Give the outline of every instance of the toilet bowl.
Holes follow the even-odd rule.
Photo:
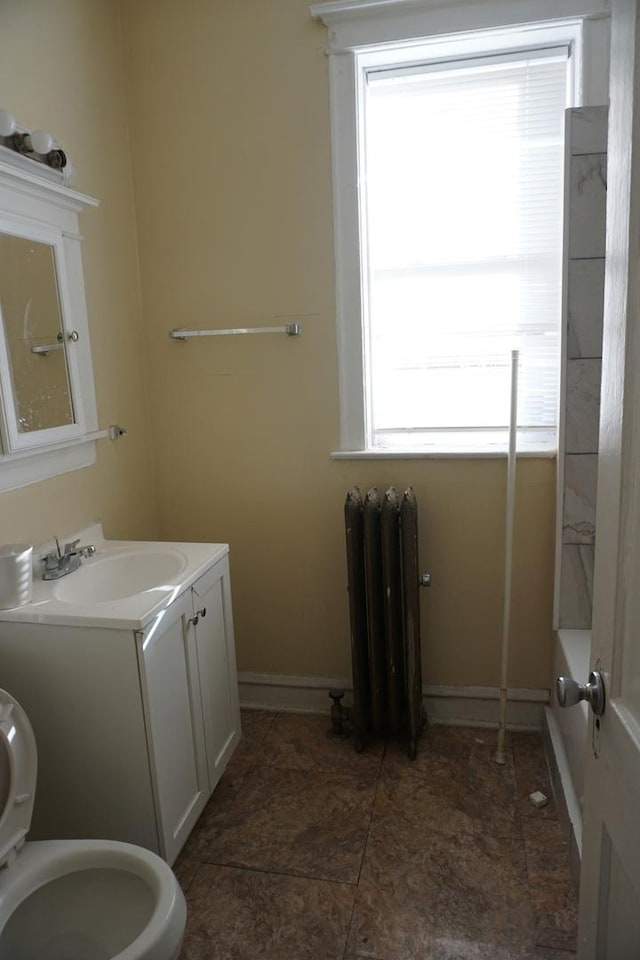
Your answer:
[[[0,689],[0,960],[178,960],[186,922],[186,903],[171,868],[154,853],[130,844],[105,840],[55,840],[24,842],[31,822],[36,780],[36,742],[26,714],[11,696]]]

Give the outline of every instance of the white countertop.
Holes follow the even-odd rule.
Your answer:
[[[139,541],[117,541],[104,539],[101,526],[96,524],[71,538],[81,537],[81,545],[93,544],[97,548],[94,556],[82,560],[80,569],[56,580],[42,581],[40,557],[49,550],[49,545],[34,550],[34,570],[32,603],[0,612],[0,622],[16,622],[71,625],[123,629],[143,629],[162,611],[198,579],[205,571],[229,552],[228,544]],[[179,570],[168,577],[162,577],[162,582],[127,596],[96,600],[91,598],[91,588],[97,585],[99,591],[104,580],[101,573],[119,562],[118,557],[129,563],[127,569],[144,568],[145,554],[150,557],[170,555]]]

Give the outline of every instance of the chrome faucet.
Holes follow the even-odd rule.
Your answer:
[[[57,551],[46,555],[40,560],[43,566],[42,579],[47,580],[58,579],[67,575],[79,568],[82,559],[95,555],[96,549],[94,545],[79,547],[80,541],[79,539],[64,545],[62,550],[56,536],[55,540]]]

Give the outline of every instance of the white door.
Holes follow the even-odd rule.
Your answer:
[[[612,21],[611,98],[609,121],[605,319],[598,486],[597,535],[594,587],[592,669],[603,672],[606,700],[602,718],[590,712],[590,735],[587,743],[578,956],[582,960],[638,960],[640,956],[640,139],[640,27],[638,23],[640,0],[614,0]]]

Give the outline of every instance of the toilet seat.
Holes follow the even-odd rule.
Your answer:
[[[0,956],[33,960],[178,960],[186,922],[186,902],[171,868],[157,854],[129,843],[106,840],[52,840],[25,842],[34,806],[37,766],[36,740],[26,713],[11,695],[0,689]]]
[[[24,841],[31,824],[35,794],[37,771],[37,751],[35,739],[28,717],[16,700],[6,692],[0,689],[0,869],[6,864],[11,864]]]

